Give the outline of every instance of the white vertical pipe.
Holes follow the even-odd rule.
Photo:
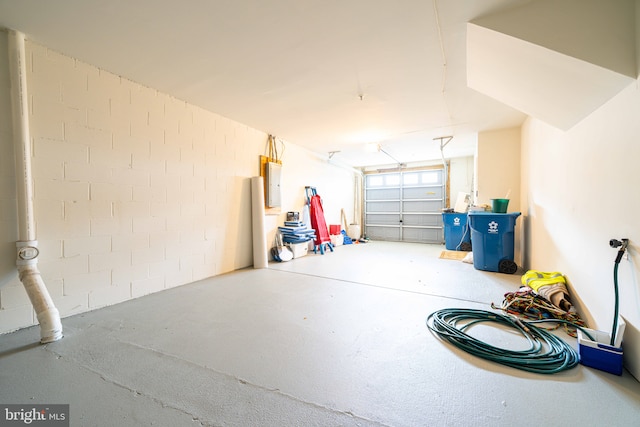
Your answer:
[[[268,251],[266,239],[265,218],[264,179],[260,176],[251,178],[252,208],[253,262],[253,267],[257,269],[268,268]]]
[[[31,164],[31,149],[29,129],[29,119],[27,88],[25,43],[24,34],[10,29],[8,33],[9,69],[10,73],[15,163],[18,213],[18,227],[17,258],[16,263],[20,279],[24,286],[36,313],[40,327],[41,343],[46,343],[62,339],[62,327],[59,313],[55,306],[43,281],[37,266],[37,258],[39,254],[36,241]]]
[[[26,86],[26,70],[24,42],[24,34],[10,30],[8,40],[9,59],[11,86],[11,93],[13,120],[13,128],[18,206],[18,240],[23,241],[30,241],[35,240],[33,205],[31,201],[33,197],[32,182],[30,178],[31,154],[28,114],[28,100]]]

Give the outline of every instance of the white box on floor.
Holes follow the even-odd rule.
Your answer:
[[[344,241],[344,238],[342,234],[338,234],[340,235],[330,235],[330,239],[332,244],[334,247],[338,246],[343,245]]]
[[[307,255],[309,248],[309,243],[307,242],[304,242],[300,243],[292,243],[288,244],[288,245],[291,250],[293,254],[293,259],[298,258]]]

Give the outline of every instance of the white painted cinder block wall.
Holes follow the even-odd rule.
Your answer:
[[[28,90],[30,98],[36,225],[41,254],[39,266],[44,280],[63,317],[102,307],[252,265],[250,177],[259,175],[259,156],[267,152],[267,134],[27,41]],[[0,333],[35,324],[34,313],[15,270],[16,209],[7,54],[6,32],[0,34]],[[331,165],[306,149],[287,143],[283,159],[283,213],[266,217],[270,240],[287,210],[300,210],[304,205],[304,185],[317,186],[323,197],[329,221],[338,221],[341,206],[352,216],[354,171]]]

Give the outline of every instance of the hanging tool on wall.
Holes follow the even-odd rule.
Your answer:
[[[281,148],[282,148],[281,152],[278,152],[278,149],[276,137],[273,135],[268,135],[268,157],[269,161],[277,163],[281,163],[285,148],[284,143],[280,140]]]
[[[280,190],[281,184],[280,180],[281,176],[282,158],[284,151],[284,143],[280,141],[282,150],[279,153],[276,137],[272,135],[268,135],[267,152],[268,156],[260,155],[260,174],[263,178],[264,182],[265,206],[270,213],[278,212],[281,204]]]

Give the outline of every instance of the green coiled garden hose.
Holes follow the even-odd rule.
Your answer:
[[[618,270],[619,262],[614,263],[614,312],[613,323],[610,341],[610,346],[615,346],[615,342],[617,333],[618,322],[619,312],[619,299],[618,276]]]
[[[612,248],[620,247],[614,262],[613,278],[614,282],[614,314],[612,331],[610,339],[610,345],[613,346],[615,345],[618,324],[619,310],[619,299],[618,276],[618,268],[627,248],[629,243],[629,239],[624,238],[620,240],[612,239],[609,243]]]
[[[537,327],[529,322],[524,322],[517,318],[483,310],[455,308],[448,308],[434,312],[427,317],[426,322],[429,329],[440,338],[473,355],[498,363],[525,371],[544,374],[552,374],[575,367],[579,362],[579,355],[568,343],[547,330]],[[529,349],[517,351],[497,347],[475,338],[465,332],[469,327],[484,322],[495,322],[501,325],[518,330],[529,342]]]

